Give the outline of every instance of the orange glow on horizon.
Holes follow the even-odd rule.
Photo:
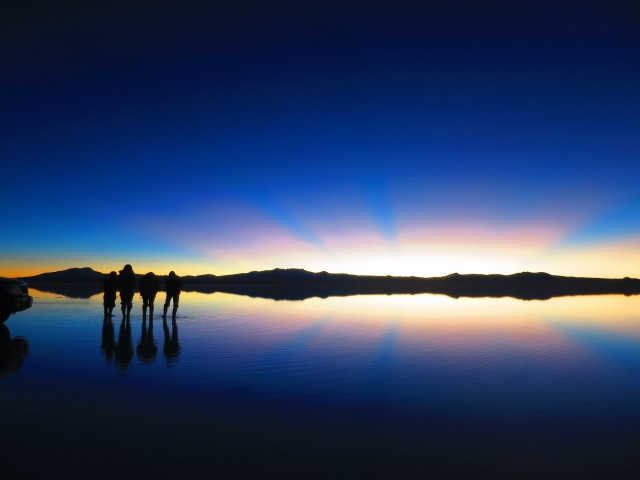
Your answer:
[[[16,259],[0,261],[0,275],[8,277],[24,277],[76,267],[89,267],[104,273],[120,270],[124,264],[131,263],[138,274],[152,271],[163,275],[174,269],[179,275],[215,274],[222,275],[278,268],[303,268],[309,271],[353,274],[434,277],[452,273],[509,274],[525,271],[544,271],[557,275],[613,278],[640,277],[640,238],[633,237],[615,241],[571,246],[563,246],[561,241],[565,234],[560,227],[550,225],[501,227],[487,228],[479,225],[456,228],[444,226],[399,231],[397,241],[391,242],[372,231],[340,235],[335,232],[320,237],[321,246],[312,245],[274,228],[254,245],[246,244],[222,243],[202,237],[190,237],[186,231],[176,241],[181,242],[189,254],[187,259],[178,257],[172,259],[153,257],[134,258],[122,256],[106,257],[77,256],[66,259],[33,258],[23,261]]]

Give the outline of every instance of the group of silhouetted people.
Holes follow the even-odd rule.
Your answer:
[[[137,282],[136,276],[131,265],[127,264],[118,274],[113,270],[104,281],[104,317],[111,317],[113,308],[115,308],[117,292],[120,292],[121,305],[123,320],[129,320]],[[147,272],[140,280],[139,291],[143,301],[143,315],[145,319],[148,309],[150,317],[153,317],[154,309],[154,302],[157,294],[160,289],[160,279],[152,272]],[[183,281],[175,272],[171,271],[165,282],[166,299],[164,304],[163,317],[166,317],[169,306],[173,303],[172,316],[175,318],[179,304],[179,297],[182,289]]]

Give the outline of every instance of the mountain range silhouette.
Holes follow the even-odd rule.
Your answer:
[[[418,294],[422,293],[443,294],[454,298],[465,297],[512,297],[525,300],[543,300],[561,296],[577,295],[618,294],[631,295],[640,294],[640,279],[626,277],[621,279],[556,276],[543,272],[539,273],[523,272],[509,275],[491,274],[461,274],[455,273],[441,277],[418,277],[372,276],[322,272],[316,273],[301,269],[277,269],[219,276],[211,274],[183,276],[185,291],[195,291],[205,293],[221,292],[277,300],[303,300],[307,298],[372,294]],[[22,278],[37,289],[76,298],[87,298],[102,291],[102,282],[108,275],[86,267],[46,273]],[[167,277],[159,275],[162,286]]]

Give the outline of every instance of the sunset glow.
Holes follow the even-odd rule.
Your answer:
[[[540,270],[559,275],[640,277],[639,112],[638,28],[625,8],[582,6],[569,8],[508,5],[426,6],[419,12],[409,5],[356,3],[345,9],[304,3],[287,6],[223,6],[167,13],[121,30],[109,12],[78,16],[71,5],[32,19],[30,12],[10,23],[18,32],[37,32],[13,43],[10,56],[3,62],[4,109],[11,119],[0,135],[5,180],[1,196],[7,208],[0,229],[0,276],[21,276],[87,265],[104,273],[132,263],[136,271],[227,274],[281,267],[358,274],[435,276],[453,273],[509,273]],[[85,39],[88,31],[105,34]]]

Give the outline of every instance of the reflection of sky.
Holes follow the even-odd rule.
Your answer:
[[[0,134],[4,181],[1,197],[5,205],[0,233],[0,275],[23,275],[77,266],[91,266],[106,272],[131,262],[136,269],[220,274],[278,267],[380,274],[437,275],[454,272],[505,273],[528,270],[570,275],[640,276],[640,205],[637,194],[639,105],[638,32],[631,13],[617,6],[554,7],[552,15],[542,6],[422,7],[419,11],[406,4],[351,2],[345,7],[291,5],[194,7],[170,13],[161,9],[152,16],[133,6],[122,12],[97,6],[30,9],[18,6],[6,16],[5,30],[14,41],[4,56],[0,100],[7,117]]]
[[[523,301],[512,299],[456,299],[435,295],[360,296],[285,302],[222,294],[183,293],[178,319],[179,355],[170,363],[163,354],[164,335],[162,318],[155,317],[153,333],[158,352],[149,362],[134,355],[127,367],[106,361],[100,351],[102,312],[100,295],[84,300],[67,299],[33,290],[35,307],[12,318],[8,324],[13,336],[24,336],[30,343],[30,354],[21,369],[23,381],[43,375],[57,379],[61,384],[81,378],[102,388],[138,388],[154,391],[161,385],[170,385],[170,389],[211,400],[211,395],[234,395],[254,401],[294,402],[299,405],[373,405],[404,412],[526,419],[542,417],[593,415],[595,419],[628,414],[640,391],[636,373],[640,358],[634,346],[640,339],[638,316],[640,298],[619,296],[568,297],[544,301]],[[141,301],[135,297],[130,340],[135,350],[141,339]],[[120,317],[114,317],[115,339],[119,340]]]
[[[222,294],[183,293],[177,323],[179,354],[170,361],[165,354],[165,334],[161,317],[153,319],[156,353],[141,358],[137,350],[142,334],[140,298],[135,298],[131,321],[132,360],[127,366],[106,357],[100,294],[88,299],[69,299],[32,290],[35,306],[10,318],[7,324],[12,339],[25,338],[30,350],[19,370],[0,378],[1,405],[12,414],[2,418],[12,440],[4,460],[5,470],[26,472],[29,478],[39,478],[56,468],[106,478],[121,476],[124,469],[154,473],[154,478],[173,478],[188,473],[227,466],[226,476],[235,476],[245,463],[237,459],[264,460],[247,477],[264,475],[265,463],[279,473],[296,458],[304,477],[312,464],[318,478],[328,478],[345,469],[345,451],[350,471],[364,471],[363,477],[377,477],[379,472],[402,472],[401,477],[423,477],[426,470],[438,477],[465,478],[490,471],[498,477],[518,478],[524,464],[534,478],[551,478],[568,471],[582,478],[624,476],[637,465],[636,435],[640,424],[639,327],[640,296],[599,296],[558,298],[547,301],[523,301],[511,299],[456,299],[435,295],[395,296],[361,296],[281,302]],[[137,448],[120,451],[117,461],[105,461],[104,454],[122,441],[123,433]],[[439,475],[437,459],[443,458],[445,466],[464,464],[464,473]],[[158,453],[171,442],[171,462],[159,461]],[[115,339],[119,343],[120,317],[114,317]],[[78,459],[60,463],[72,451]]]
[[[449,354],[478,349],[489,351],[499,343],[526,351],[571,348],[571,339],[566,332],[583,330],[631,339],[640,339],[640,328],[637,323],[640,300],[639,296],[606,295],[561,297],[546,301],[525,301],[508,298],[452,298],[442,295],[362,295],[347,297],[313,298],[302,301],[274,301],[220,293],[210,294],[183,292],[181,296],[181,325],[187,324],[194,341],[223,343],[230,338],[235,342],[248,342],[237,351],[252,355],[259,351],[276,351],[285,345],[346,343],[354,350],[373,351],[393,332],[398,351],[435,347]],[[73,323],[92,324],[92,318],[101,316],[102,295],[96,295],[87,300],[77,300],[58,295],[31,289],[35,299],[33,311],[39,317],[48,312],[53,313],[57,324]],[[135,295],[134,321],[139,322],[135,314],[141,307],[141,299]],[[161,304],[164,299],[162,292],[156,302]],[[113,322],[117,326],[120,320],[117,316]],[[156,336],[158,332],[158,317],[156,321]],[[16,323],[22,316],[15,316]]]

